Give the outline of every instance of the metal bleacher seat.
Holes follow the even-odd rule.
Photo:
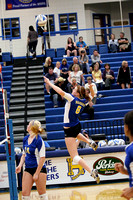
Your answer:
[[[107,44],[103,44],[99,45],[99,52],[100,54],[104,54],[108,53],[108,48]]]
[[[94,50],[98,50],[97,45],[90,45],[89,48],[89,54],[91,54],[92,55]]]
[[[64,54],[65,56],[65,48],[58,48],[56,49],[57,55],[57,57],[63,57]]]
[[[46,57],[49,57],[54,58],[55,56],[55,49],[53,48],[49,49],[47,49],[46,52]]]

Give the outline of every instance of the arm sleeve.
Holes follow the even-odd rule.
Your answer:
[[[40,138],[37,143],[37,147],[38,151],[40,157],[45,157],[45,146],[44,141]]]
[[[72,102],[74,98],[71,94],[67,93],[65,93],[64,97],[67,101],[68,99],[68,102]]]

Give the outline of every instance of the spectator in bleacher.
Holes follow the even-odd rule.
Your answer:
[[[87,77],[87,82],[89,82],[85,84],[85,89],[89,89],[90,91],[90,95],[89,95],[93,104],[96,104],[97,96],[97,89],[96,84],[92,82],[92,77],[88,76],[90,77]]]
[[[82,67],[83,71],[84,74],[88,74],[90,70],[89,69],[89,65],[88,61],[89,63],[89,58],[86,54],[86,50],[82,48],[81,51],[79,58],[79,62]]]
[[[52,63],[52,59],[49,57],[47,57],[45,61],[44,68],[44,72],[45,74],[48,73],[48,69],[51,68],[55,69],[54,68],[54,64]]]
[[[79,40],[76,44],[76,46],[79,52],[79,56],[81,52],[81,48],[82,49],[86,50],[87,46],[87,44],[83,41],[83,37],[81,36],[80,35]]]
[[[59,78],[60,76],[60,65],[61,65],[59,61],[56,62],[56,67],[54,69],[54,73],[56,73]]]
[[[92,61],[90,69],[91,73],[94,69],[95,62],[96,64],[98,61],[99,65],[99,70],[101,67],[100,63],[101,64],[102,64],[101,57],[98,51],[96,50],[94,50],[93,53],[93,55],[91,55],[91,61]]]
[[[77,80],[76,82],[76,78],[72,78],[71,84],[68,84],[68,91],[71,95],[73,89],[78,85]]]
[[[69,37],[67,41],[66,49],[68,58],[70,55],[70,54],[74,54],[74,56],[77,56],[77,53],[75,41],[74,43],[71,37]]]
[[[76,64],[74,65],[73,65],[72,69],[73,71],[69,73],[68,81],[71,85],[72,83],[72,79],[75,78],[77,83],[80,85],[83,85],[81,84],[85,85],[85,81],[83,76],[83,72],[81,70],[80,72],[80,67]]]
[[[107,62],[104,66],[105,70],[103,72],[103,76],[102,76],[105,83],[105,89],[107,90],[111,89],[111,84],[114,83],[115,78],[113,70],[110,69],[110,66]]]
[[[52,84],[58,83],[56,82],[58,81],[57,74],[53,72],[53,67],[49,67],[48,70],[48,72],[45,76],[49,79]],[[48,94],[50,94],[50,88],[48,84],[46,82],[46,89]]]
[[[69,71],[72,71],[72,68],[74,64],[78,64],[80,68],[80,70],[82,70],[82,66],[79,64],[78,59],[77,57],[73,57],[73,62],[69,67]]]
[[[56,91],[51,88],[50,91],[50,97],[53,102],[54,106],[54,108],[58,107],[58,106],[60,102],[60,105],[64,106],[65,102],[64,98],[61,97]],[[62,89],[64,92],[66,90],[64,82],[65,82],[65,79],[61,77],[59,77],[57,83],[55,83],[55,85]]]
[[[33,59],[36,59],[36,49],[38,41],[38,33],[35,31],[33,26],[29,26],[28,38],[27,39],[27,44],[29,48],[30,53],[32,53],[33,57]]]
[[[0,62],[2,62],[2,51],[0,47]]]
[[[99,66],[97,62],[94,66],[94,70],[92,72],[93,81],[95,82],[98,90],[102,90],[103,88],[103,82],[101,70],[99,70]]]
[[[119,40],[115,39],[115,34],[111,34],[111,39],[109,41],[109,49],[111,53],[116,53],[118,50],[118,41]]]
[[[117,80],[117,84],[121,86],[122,89],[125,89],[126,87],[130,88],[130,84],[132,83],[131,73],[130,69],[128,65],[128,62],[127,61],[123,61],[122,64],[123,65],[119,68],[118,73]]]
[[[129,46],[129,42],[128,39],[123,36],[125,36],[124,32],[120,32],[120,38],[118,39],[119,47],[119,51],[121,52],[125,51],[123,52],[128,51]]]
[[[60,76],[66,79],[67,80],[69,73],[68,75],[69,71],[69,65],[67,64],[67,60],[66,59],[62,59],[62,63],[60,67]]]

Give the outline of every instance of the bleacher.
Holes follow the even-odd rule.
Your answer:
[[[112,84],[111,90],[105,91],[107,90],[99,91],[98,93],[98,97],[100,93],[104,97],[98,98],[97,97],[97,102],[94,106],[95,113],[94,116],[94,120],[89,120],[89,116],[85,113],[81,115],[82,119],[81,123],[82,127],[83,128],[87,127],[88,122],[94,126],[93,124],[97,123],[98,122],[99,123],[99,127],[91,127],[91,128],[96,130],[95,133],[98,133],[101,129],[103,133],[106,132],[106,137],[109,141],[109,139],[121,138],[125,139],[124,131],[123,127],[124,127],[122,119],[123,119],[125,114],[133,108],[133,88],[128,89],[124,89],[122,90],[118,84],[117,86],[116,79],[114,84]],[[45,90],[45,103],[46,123],[46,127],[48,143],[51,145],[49,146],[55,146],[56,148],[60,148],[65,147],[64,135],[63,126],[63,117],[64,109],[63,107],[53,108],[53,104],[51,100],[49,95],[46,94],[46,88]],[[117,78],[118,70],[121,65],[122,61],[124,60],[128,61],[130,69],[131,69],[131,74],[133,77],[133,52],[126,52],[122,53],[111,53],[101,54],[101,59],[103,62],[101,65],[101,71],[105,70],[104,69],[104,65],[105,63],[109,63],[111,67],[115,74],[115,79]],[[52,59],[54,64],[58,61],[62,62],[61,61],[63,57],[56,57]],[[72,62],[73,57],[66,57],[68,64],[71,64]],[[104,127],[102,123],[103,121],[107,121],[109,122],[109,126],[108,127]],[[114,123],[120,120],[122,124],[116,124]],[[87,76],[92,76],[90,75],[84,75],[85,80],[87,81]],[[89,63],[91,63],[90,54],[89,56]]]

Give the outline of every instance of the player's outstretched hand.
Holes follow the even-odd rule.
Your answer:
[[[50,80],[49,82],[49,79],[44,76],[44,82],[48,84],[49,84]]]
[[[21,166],[17,166],[16,168],[16,172],[17,174],[21,172]]]
[[[124,168],[123,164],[119,163],[115,163],[115,170],[121,173],[123,173],[124,169]]]
[[[130,200],[133,196],[133,187],[129,188],[125,188],[122,193],[121,197],[123,197],[127,199],[128,200]]]

